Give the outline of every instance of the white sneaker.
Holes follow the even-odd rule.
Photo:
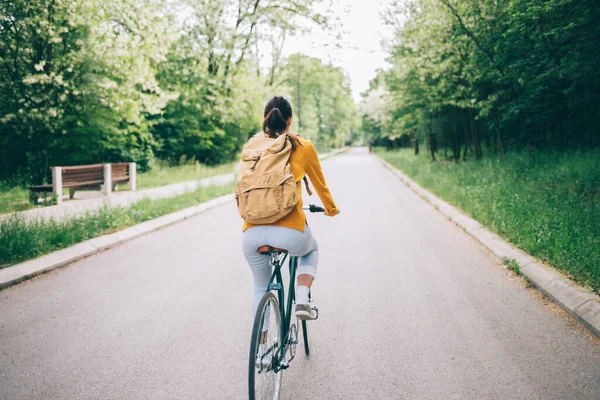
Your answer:
[[[298,319],[303,320],[314,320],[318,318],[318,310],[316,307],[312,307],[309,302],[309,304],[296,304],[295,307],[295,314]]]

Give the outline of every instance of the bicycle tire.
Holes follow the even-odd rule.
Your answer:
[[[269,313],[268,332],[275,332],[274,336],[269,333],[267,337],[266,348],[271,350],[270,354],[278,359],[280,350],[282,346],[280,342],[281,328],[281,318],[278,300],[274,294],[270,293],[266,293],[259,303],[254,320],[250,345],[249,362],[248,389],[250,400],[278,400],[281,388],[281,379],[282,371],[275,372],[267,366],[263,366],[263,359],[257,360],[257,356],[264,329],[263,326],[263,319],[266,313]]]
[[[303,338],[305,352],[308,357],[310,355],[309,342],[307,329],[307,325],[305,320],[302,320],[302,324]]]

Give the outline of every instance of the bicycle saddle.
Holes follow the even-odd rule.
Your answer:
[[[283,249],[275,248],[269,245],[265,245],[260,247],[256,250],[261,254],[270,254],[274,252],[288,253],[287,252],[287,250]]]

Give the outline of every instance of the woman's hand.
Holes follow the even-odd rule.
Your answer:
[[[339,209],[335,209],[333,210],[325,210],[324,215],[332,217],[340,213],[340,211]]]

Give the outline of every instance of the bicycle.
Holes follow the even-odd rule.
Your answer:
[[[284,307],[284,287],[281,269],[288,257],[287,252],[268,246],[262,246],[269,249],[262,254],[270,254],[270,263],[273,268],[267,291],[260,301],[257,310],[254,320],[251,339],[249,359],[249,400],[255,400],[278,399],[281,388],[282,371],[289,368],[289,364],[295,357],[298,340],[298,317],[294,322],[292,316],[292,308],[295,302],[295,281],[298,257],[290,256],[289,261],[290,280],[287,307]],[[305,354],[310,354],[306,320],[302,320],[302,328]],[[325,212],[323,208],[313,205],[302,208],[312,213]],[[311,307],[315,310],[318,319],[318,311],[317,307]]]

